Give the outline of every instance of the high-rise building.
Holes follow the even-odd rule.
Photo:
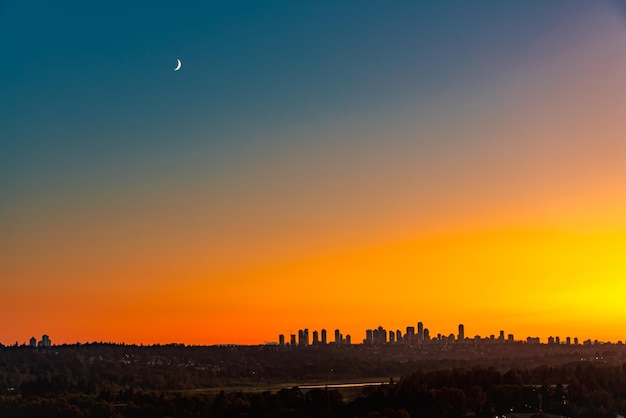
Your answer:
[[[285,336],[282,334],[280,334],[279,337],[279,345],[284,346],[285,344]]]
[[[417,323],[417,337],[419,342],[421,342],[425,340],[424,331],[424,327],[422,322],[421,321]]]
[[[431,337],[430,336],[429,330],[428,328],[424,328],[423,331],[423,337],[424,341],[430,341]]]
[[[348,333],[345,338],[345,344],[347,345],[351,345],[351,337]]]
[[[514,335],[512,334],[508,334],[508,342],[513,343],[514,341]]]
[[[464,325],[463,324],[459,324],[458,327],[458,342],[462,343],[465,339],[464,329]]]
[[[304,328],[306,329],[302,329],[298,330],[298,345],[303,346],[307,346],[310,344],[309,341],[309,332],[308,328]]]
[[[336,329],[335,332],[335,344],[340,345],[341,345],[343,341],[341,333],[339,329]]]
[[[39,341],[38,346],[44,348],[51,347],[51,341],[49,337],[49,336],[44,334],[41,341]]]
[[[568,335],[568,337],[566,337],[566,345],[571,345],[571,339]]]
[[[373,330],[371,329],[367,329],[366,332],[366,337],[364,341],[365,344],[368,345],[373,345],[374,343]]]
[[[398,343],[402,342],[402,334],[400,330],[396,330],[396,340]]]
[[[295,334],[291,334],[290,337],[290,344],[291,346],[295,346],[296,344],[296,336]]]
[[[327,333],[326,329],[322,329],[321,332],[321,343],[322,345],[326,345],[327,343]]]
[[[312,336],[313,339],[312,342],[313,345],[318,345],[319,343],[319,335],[317,330],[313,331]]]
[[[504,330],[500,330],[499,334],[498,341],[503,342],[505,341],[505,334]]]
[[[395,344],[395,333],[392,331],[390,331],[389,334],[389,343],[393,344],[394,342]]]
[[[35,337],[33,337],[35,336],[31,337],[30,342],[30,347],[32,348],[36,348],[37,346],[37,341]]]
[[[386,343],[387,339],[387,331],[381,326],[380,325],[377,329],[373,330],[373,341],[375,345],[382,345]]]
[[[415,332],[415,328],[411,326],[407,326],[406,328],[406,332],[404,336],[404,341],[408,344],[412,344],[416,337]]]

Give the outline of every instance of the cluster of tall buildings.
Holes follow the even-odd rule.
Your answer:
[[[405,332],[398,330],[387,330],[381,326],[366,330],[363,345],[376,346],[386,344],[404,344],[414,346],[420,346],[425,343],[452,343],[507,342],[511,343],[515,341],[513,333],[506,335],[503,330],[499,331],[499,335],[491,335],[484,338],[478,335],[471,338],[465,336],[465,328],[463,324],[458,324],[458,333],[446,335],[438,334],[431,336],[429,329],[424,327],[423,322],[417,322],[417,326],[407,326]],[[327,338],[327,332],[324,328],[319,332],[315,330],[309,335],[309,328],[299,329],[297,334],[290,334],[290,340],[286,341],[284,334],[279,335],[279,345],[302,346],[312,346],[332,344],[339,345],[348,345],[352,344],[350,335],[343,336],[338,328],[334,333],[334,342],[329,342]],[[578,338],[566,337],[563,341],[558,337],[549,337],[547,343],[554,344],[578,345]],[[536,337],[528,337],[525,343],[534,344],[540,343],[540,339]]]
[[[453,343],[478,343],[482,342],[511,343],[516,342],[513,334],[505,335],[505,331],[501,330],[497,336],[493,334],[487,337],[483,337],[476,335],[470,338],[465,336],[465,329],[463,324],[458,324],[458,333],[446,335],[438,334],[431,337],[428,329],[423,327],[422,323],[418,321],[416,334],[415,328],[411,326],[407,327],[404,335],[400,330],[392,331],[388,331],[380,326],[376,329],[370,330],[366,330],[366,337],[363,342],[365,345],[378,345],[390,343],[406,343],[412,345],[419,345],[422,343],[431,341]],[[577,337],[572,338],[568,336],[563,340],[559,337],[550,336],[547,340],[547,345],[579,345],[579,341]],[[529,337],[524,341],[529,344],[541,344],[540,337]],[[589,345],[593,342],[587,339],[582,345]]]
[[[338,328],[334,332],[334,342],[329,342],[327,338],[327,333],[326,329],[322,329],[320,333],[316,330],[312,331],[311,337],[309,334],[309,328],[298,330],[298,334],[290,334],[290,339],[288,344],[292,346],[306,346],[313,345],[313,346],[330,344],[341,345],[351,345],[351,336],[349,335],[344,336]],[[287,344],[284,334],[279,334],[279,345],[283,346]]]
[[[500,330],[498,335],[493,334],[487,337],[475,336],[470,338],[466,336],[464,324],[458,324],[458,333],[446,335],[438,334],[431,336],[429,329],[424,327],[423,322],[417,322],[417,326],[407,326],[404,333],[400,330],[387,330],[381,326],[366,330],[363,345],[377,346],[388,344],[404,344],[412,346],[419,346],[430,343],[460,344],[465,343],[515,343],[514,334],[505,335],[504,331]],[[289,343],[283,334],[279,335],[279,345],[301,346],[334,344],[339,345],[348,345],[352,344],[350,335],[343,336],[339,329],[335,330],[334,342],[328,342],[326,329],[322,329],[320,333],[313,331],[311,337],[308,329],[300,329],[297,334],[291,334]],[[548,337],[547,344],[553,344],[578,345],[578,338],[566,337],[563,341],[558,337]],[[540,344],[540,337],[527,337],[526,344]],[[589,345],[592,341],[585,341]]]
[[[49,337],[49,336],[44,334],[39,342],[34,336],[30,338],[29,345],[29,346],[33,348],[44,348],[51,347],[51,341]]]
[[[418,321],[417,328],[407,325],[405,334],[398,330],[395,331],[391,330],[388,331],[381,326],[375,329],[370,329],[366,330],[366,335],[363,341],[363,345],[376,345],[400,343],[419,346],[423,343],[431,342],[449,343],[490,342],[511,343],[515,342],[514,335],[512,334],[505,335],[504,331],[500,330],[498,336],[492,334],[487,337],[482,337],[478,335],[471,338],[465,336],[465,329],[463,324],[458,324],[458,333],[446,335],[439,334],[431,336],[428,328],[424,328],[423,323]],[[569,336],[562,343],[559,337],[549,337],[547,343],[550,344],[557,344],[578,345],[578,338],[571,339]],[[532,344],[536,344],[540,343],[539,337],[527,337],[526,342]]]
[[[402,343],[410,345],[419,345],[424,342],[431,340],[430,332],[428,328],[425,328],[422,322],[417,322],[417,329],[413,326],[407,326],[404,335],[400,329],[395,331],[391,330],[388,331],[381,326],[375,329],[367,329],[365,338],[362,343],[365,345],[380,345],[390,343]],[[463,325],[459,325],[459,334],[460,338],[464,338],[464,332]],[[443,337],[454,339],[454,335],[452,334],[448,337]],[[442,337],[439,333],[437,337],[440,340]]]

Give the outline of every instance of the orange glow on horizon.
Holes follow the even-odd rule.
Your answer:
[[[276,340],[279,333],[288,334],[302,328],[327,329],[330,337],[336,327],[351,335],[354,342],[361,342],[366,328],[382,327],[403,330],[421,320],[434,333],[456,333],[457,323],[465,323],[467,336],[496,334],[502,329],[520,339],[530,336],[546,337],[554,335],[617,341],[626,338],[618,332],[626,321],[626,313],[620,303],[626,267],[622,260],[622,249],[626,247],[626,233],[581,233],[540,229],[519,229],[434,236],[356,251],[339,253],[267,267],[245,269],[208,280],[209,271],[185,271],[185,280],[160,279],[156,274],[153,287],[146,283],[132,283],[124,277],[115,287],[85,288],[54,294],[54,286],[39,293],[22,288],[47,314],[41,318],[41,333],[49,333],[57,343],[98,340],[133,343],[182,342],[190,344],[240,343],[253,344]],[[30,315],[40,315],[37,308],[20,316],[28,323]],[[106,277],[94,277],[95,282],[104,283]],[[61,326],[64,321],[71,321],[71,328]],[[22,328],[17,317],[12,326]]]

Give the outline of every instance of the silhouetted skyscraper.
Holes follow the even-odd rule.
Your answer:
[[[49,336],[44,334],[41,341],[39,341],[38,346],[44,348],[51,347],[51,341],[49,337]]]
[[[282,334],[280,334],[279,337],[279,345],[284,346],[285,342],[285,336]]]
[[[378,327],[378,328],[373,331],[373,341],[375,345],[382,345],[386,343],[387,339],[387,331],[381,326]]]
[[[290,337],[290,344],[291,346],[295,346],[296,344],[296,336],[295,334],[291,334]]]
[[[414,344],[414,343],[416,339],[415,328],[411,326],[407,326],[406,328],[406,332],[404,336],[403,340],[405,344],[410,345]]]
[[[319,343],[319,336],[318,331],[313,331],[312,336],[313,339],[312,342],[313,345],[318,345]]]
[[[335,343],[339,345],[342,344],[342,336],[339,329],[336,329],[335,332]]]
[[[321,343],[324,345],[328,344],[327,343],[327,333],[326,329],[322,329],[321,332]]]
[[[464,329],[464,325],[463,324],[459,324],[458,327],[458,342],[462,343],[465,339]]]

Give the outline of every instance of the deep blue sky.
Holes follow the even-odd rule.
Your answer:
[[[561,22],[592,7],[589,2],[527,1],[523,3],[494,1],[410,2],[386,3],[378,1],[328,2],[101,2],[4,1],[0,10],[0,29],[2,97],[0,106],[2,194],[24,193],[38,181],[81,181],[79,173],[95,171],[127,160],[130,166],[152,156],[200,151],[222,146],[256,150],[283,146],[265,138],[275,130],[312,127],[351,117],[367,119],[373,114],[386,115],[409,103],[422,102],[443,91],[491,78],[530,56],[532,47]],[[183,60],[181,72],[173,73],[176,58]]]

